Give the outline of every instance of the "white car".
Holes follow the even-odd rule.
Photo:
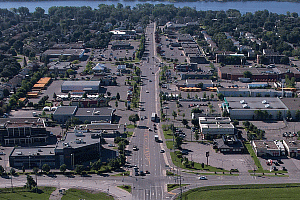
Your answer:
[[[204,176],[202,176],[197,179],[201,180],[206,180],[208,179]]]
[[[146,89],[146,93],[149,93],[148,89],[147,91]]]

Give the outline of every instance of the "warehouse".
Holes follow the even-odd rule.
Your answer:
[[[68,93],[68,92],[81,90],[88,93],[98,93],[100,88],[100,81],[64,81],[62,85],[61,86],[61,92]]]
[[[230,115],[231,119],[244,120],[252,120],[257,119],[256,115],[258,110],[264,113],[267,112],[268,116],[263,119],[278,119],[278,115],[280,119],[285,118],[287,113],[288,109],[284,103],[278,98],[270,97],[225,97],[224,101],[226,102],[222,104],[223,111],[224,110],[226,110]]]

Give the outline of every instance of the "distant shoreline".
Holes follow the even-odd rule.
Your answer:
[[[139,2],[143,3],[148,2],[162,2],[160,3],[167,2],[173,3],[188,2],[225,2],[223,3],[230,2],[249,2],[247,1],[256,2],[269,2],[267,1],[274,2],[289,2],[300,3],[300,0],[121,0],[123,1],[119,0],[0,0],[0,2],[30,2],[57,1],[85,1],[89,2],[90,1],[107,2],[111,1],[109,2]]]

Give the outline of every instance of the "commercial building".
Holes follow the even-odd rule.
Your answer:
[[[73,91],[80,90],[84,91],[88,93],[98,93],[100,88],[100,81],[64,81],[62,85],[61,86],[61,92],[65,92],[65,93]]]
[[[281,55],[277,52],[276,52],[272,49],[263,49],[263,54],[261,55],[257,55],[257,63],[262,64],[279,64],[283,63],[283,64],[287,64],[289,63],[284,63],[281,61],[286,57],[285,55]],[[287,60],[288,62],[288,59]]]
[[[244,72],[248,71],[252,74],[251,79],[254,80],[259,81],[263,81],[267,82],[268,81],[272,81],[274,82],[285,78],[286,74],[289,78],[294,77],[299,80],[300,76],[300,73],[296,68],[288,66],[281,67],[267,68],[254,67],[248,68],[250,67],[229,66],[226,66],[218,68],[218,75],[220,79],[234,80],[238,81],[239,79],[244,77]]]
[[[125,41],[116,41],[112,42],[112,47],[110,47],[114,50],[121,49],[131,49],[135,48],[132,46],[131,45],[129,42]]]
[[[91,133],[80,133],[68,132],[65,137],[63,141],[59,141],[56,146],[55,149],[55,153],[58,158],[58,162],[57,165],[60,166],[63,164],[66,164],[68,168],[74,168],[76,164],[81,164],[84,162],[95,159],[100,158],[101,148],[100,139],[100,135],[94,135],[93,138]]]
[[[300,119],[297,119],[296,113],[300,111],[300,99],[298,98],[281,98],[282,103],[283,102],[290,112],[291,113],[291,117],[294,119],[298,120]]]
[[[262,111],[266,111],[268,114],[269,119],[277,119],[280,112],[280,118],[285,117],[287,113],[288,109],[285,105],[279,98],[269,97],[254,97],[256,98],[250,97],[225,97],[224,99],[225,103],[222,104],[222,108],[227,111],[230,115],[231,119],[244,120],[251,120],[255,119],[255,111],[259,110]]]
[[[56,74],[65,74],[67,70],[71,69],[72,65],[70,62],[52,62],[48,64],[49,70],[49,72]]]
[[[284,155],[285,155],[285,151],[281,142],[279,141],[273,141],[257,140],[253,140],[252,142],[252,146],[257,156],[262,157],[267,157],[269,156],[274,157],[278,157]]]
[[[23,166],[26,169],[31,169],[37,166],[40,170],[44,164],[48,164],[49,165],[51,169],[58,168],[55,152],[55,147],[27,147],[29,148],[15,147],[9,156],[9,160],[10,166],[18,169],[22,169]]]
[[[47,58],[60,58],[61,56],[65,56],[69,58],[69,60],[79,60],[84,56],[85,50],[83,49],[48,49],[41,55]]]
[[[282,93],[283,92],[272,89],[257,89],[239,88],[217,88],[217,92],[223,94],[225,98],[226,97],[278,97],[282,96]],[[292,97],[292,93],[290,92],[284,92],[284,96],[288,97]]]
[[[219,150],[220,152],[225,154],[232,153],[243,153],[245,149],[245,148],[241,140],[238,140],[235,135],[223,135],[222,138],[214,140],[214,148]]]
[[[6,118],[0,121],[0,141],[3,146],[11,146],[20,145],[24,146],[35,145],[43,145],[47,144],[47,140],[50,136],[50,132],[46,130],[46,128],[43,120],[35,118]]]
[[[90,122],[95,121],[100,122],[111,123],[112,121],[113,114],[115,111],[114,109],[107,107],[102,107],[100,108],[78,108],[76,113],[75,116],[78,119],[83,122]]]
[[[287,152],[287,155],[290,157],[299,157],[300,155],[300,142],[297,140],[283,140],[283,144]]]
[[[59,123],[63,123],[65,122],[72,117],[76,115],[75,114],[77,110],[77,106],[59,106],[53,114],[53,120],[58,122]]]
[[[76,106],[59,106],[61,107],[57,107],[56,111],[53,114],[53,119],[59,123],[63,123],[67,121],[69,119],[73,117],[74,117],[81,121],[82,122],[88,122],[95,121],[100,122],[111,123],[115,110],[107,107],[95,108],[79,108]]]
[[[235,133],[235,129],[234,125],[230,123],[230,118],[216,117],[199,117],[200,133],[202,134],[203,138],[214,138],[218,136],[227,135],[234,135]]]

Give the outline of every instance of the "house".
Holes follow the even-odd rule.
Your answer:
[[[65,74],[68,69],[71,69],[72,65],[70,62],[62,62],[56,61],[58,62],[52,62],[48,64],[49,72],[56,74]]]

